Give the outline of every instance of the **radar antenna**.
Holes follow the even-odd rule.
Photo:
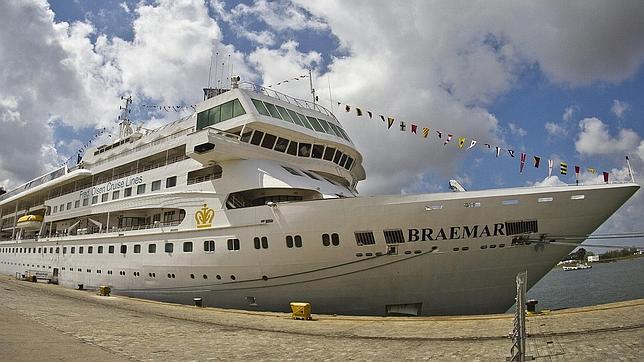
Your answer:
[[[317,98],[315,94],[315,90],[313,86],[312,79],[312,71],[310,67],[308,70],[309,72],[310,88],[313,100],[314,107],[315,105]]]

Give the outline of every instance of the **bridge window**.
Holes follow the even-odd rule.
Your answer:
[[[314,158],[321,159],[323,155],[324,151],[324,145],[320,145],[316,144],[317,145],[313,145],[311,157]]]
[[[287,152],[289,154],[295,156],[297,155],[297,151],[298,143],[294,141],[291,141],[288,147]]]
[[[257,111],[262,115],[270,117],[271,116],[267,109],[266,108],[263,102],[255,99],[251,99]]]
[[[260,145],[262,139],[264,134],[263,132],[256,130],[251,138],[251,139],[250,143],[254,145]]]
[[[197,118],[197,130],[203,129],[205,127],[219,123],[241,115],[247,114],[238,99],[235,99],[220,105],[198,113]]]
[[[368,231],[364,232],[356,232],[354,233],[356,242],[358,246],[369,245],[374,245],[375,243],[375,239],[372,231]]]
[[[335,154],[336,149],[332,147],[326,147],[323,158],[324,160],[331,161],[333,160],[334,152]]]

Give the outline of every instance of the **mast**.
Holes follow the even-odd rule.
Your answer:
[[[313,100],[313,103],[315,107],[316,100],[315,89],[313,88],[312,77],[312,72],[310,67],[308,70],[309,72],[310,88]]]
[[[123,139],[133,133],[132,130],[131,123],[129,119],[129,114],[131,111],[130,107],[132,103],[132,99],[130,95],[128,98],[122,96],[121,99],[125,102],[125,106],[120,106],[121,113],[117,119],[121,121],[119,129],[119,139]]]

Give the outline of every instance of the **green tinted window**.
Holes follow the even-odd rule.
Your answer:
[[[244,109],[241,104],[241,102],[237,99],[236,98],[233,102],[233,118],[239,116],[246,114],[245,110]]]
[[[335,135],[331,128],[327,122],[321,119],[317,119],[319,123],[320,123],[324,130],[324,132],[325,132],[331,135]]]
[[[252,101],[256,108],[258,112],[262,115],[268,116],[270,117],[271,116],[270,114],[263,103],[264,102],[262,102],[258,100],[252,99]]]
[[[233,114],[233,101],[229,101],[221,105],[221,121],[224,121],[232,118]]]
[[[291,119],[290,115],[289,114],[286,110],[286,109],[280,106],[276,106],[276,107],[280,113],[282,119],[288,122],[294,123],[298,123]]]
[[[345,139],[350,142],[351,142],[351,141],[347,133],[342,128],[338,127],[338,130],[343,134]]]
[[[303,125],[307,128],[313,130],[312,125],[311,127],[310,123],[305,116],[297,114],[298,115],[300,116],[300,119]]]
[[[312,117],[307,117],[308,120],[314,129],[318,132],[325,132],[321,125],[319,123],[317,119]]]
[[[331,123],[329,123],[329,124],[332,129],[340,138],[344,138],[344,136],[340,130],[337,126]]]
[[[264,103],[268,110],[271,116],[272,117],[278,119],[282,119],[279,113],[274,105],[270,103]]]
[[[209,110],[208,125],[212,125],[220,122],[221,118],[220,116],[221,114],[221,110],[220,106],[219,106],[212,108]]]
[[[198,113],[197,118],[197,129],[201,129],[207,126],[208,124],[208,116],[209,110],[208,110]]]

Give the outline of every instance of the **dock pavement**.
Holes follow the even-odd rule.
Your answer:
[[[511,341],[508,337],[513,325],[512,314],[444,317],[368,317],[317,315],[313,304],[314,320],[293,320],[290,314],[231,310],[180,305],[116,296],[98,296],[95,291],[79,291],[48,284],[20,281],[8,276],[0,276],[0,361],[166,361],[247,360],[359,360],[387,361],[404,360],[503,361],[510,355]],[[642,350],[644,339],[644,299],[556,311],[527,317],[527,354],[537,361],[644,361]]]

